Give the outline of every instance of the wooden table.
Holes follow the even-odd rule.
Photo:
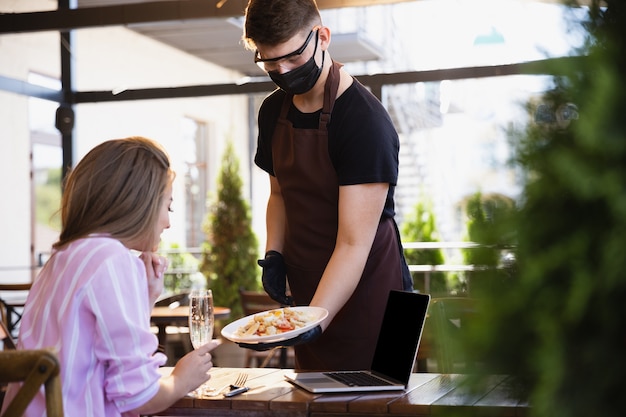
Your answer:
[[[296,387],[284,380],[284,374],[290,370],[271,368],[213,368],[208,386],[217,388],[233,382],[241,371],[249,374],[247,384],[252,390],[233,398],[215,397],[205,397],[200,399],[185,397],[163,412],[158,414],[163,416],[278,417],[389,417],[460,415],[478,417],[506,417],[527,416],[529,408],[528,402],[515,395],[513,377],[495,375],[488,377],[487,384],[477,392],[471,392],[462,384],[467,376],[455,374],[413,373],[407,391],[392,393],[312,394]],[[164,372],[170,371],[163,367]]]
[[[166,346],[167,338],[166,328],[169,326],[188,327],[189,307],[187,306],[182,306],[171,308],[166,306],[164,307],[154,307],[152,311],[151,322],[158,327],[158,338],[160,346]],[[230,309],[226,307],[214,306],[214,316],[216,320],[228,319],[230,315]]]

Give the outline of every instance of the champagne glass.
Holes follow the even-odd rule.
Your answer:
[[[211,290],[191,290],[189,301],[189,319],[190,337],[192,345],[196,349],[212,340],[214,323],[213,299]]]
[[[192,346],[196,349],[212,340],[214,325],[214,320],[213,299],[211,290],[192,290],[189,297],[189,327]],[[201,387],[195,391],[195,395],[199,397],[203,394]]]

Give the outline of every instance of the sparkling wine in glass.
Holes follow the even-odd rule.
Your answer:
[[[212,340],[214,325],[214,320],[213,299],[211,290],[192,290],[189,297],[189,323],[190,339],[194,349],[196,349]],[[201,386],[194,391],[194,396],[200,398],[205,393],[210,393],[211,388],[204,388]]]
[[[191,343],[195,349],[211,341],[213,335],[214,321],[213,300],[211,290],[191,290],[189,302],[189,326]]]

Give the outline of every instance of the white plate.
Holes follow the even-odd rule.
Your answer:
[[[299,307],[289,307],[290,309],[306,313],[313,318],[309,323],[302,327],[294,330],[278,334],[265,336],[259,336],[255,335],[244,337],[236,335],[239,328],[246,325],[255,315],[262,315],[279,309],[270,310],[254,314],[237,320],[224,327],[221,332],[222,336],[232,341],[239,343],[271,343],[291,339],[307,331],[316,326],[328,316],[328,311],[322,307],[303,306]]]

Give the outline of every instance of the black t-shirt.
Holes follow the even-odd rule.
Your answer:
[[[336,100],[328,126],[330,158],[337,173],[337,177],[340,185],[350,185],[370,183],[390,183],[390,188],[387,197],[383,217],[394,217],[393,197],[398,175],[398,163],[399,141],[397,133],[386,110],[375,96],[355,79],[351,86]],[[259,135],[255,163],[270,175],[274,175],[271,147],[274,130],[285,94],[283,90],[278,89],[265,99],[261,106],[258,117]],[[303,113],[291,104],[287,117],[296,128],[318,129],[321,109],[313,113]]]

